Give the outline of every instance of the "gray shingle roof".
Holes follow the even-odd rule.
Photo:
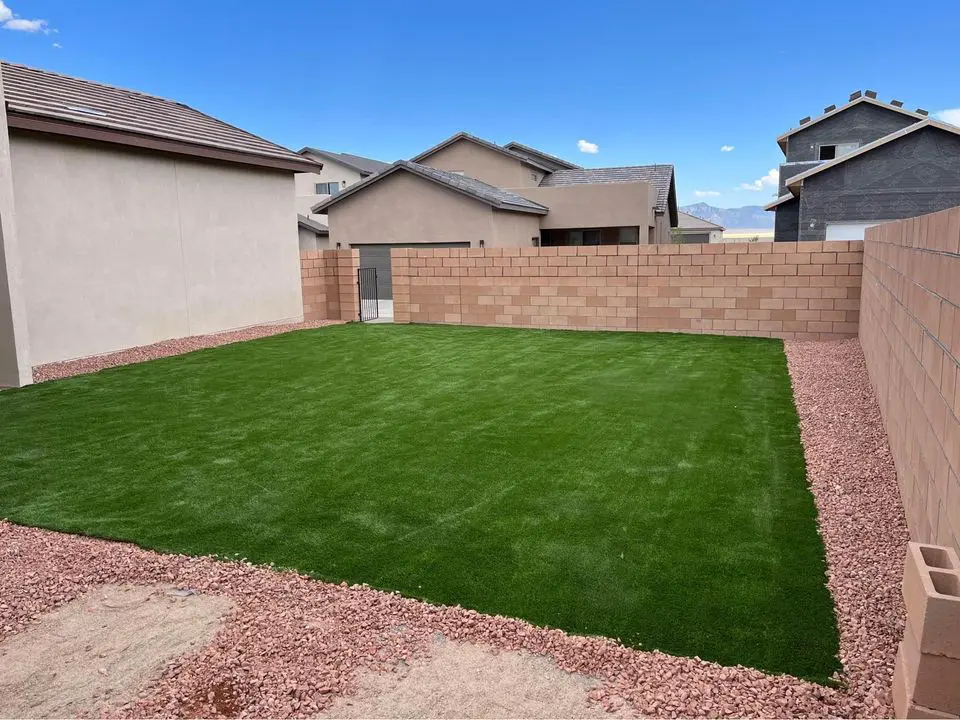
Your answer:
[[[312,213],[323,213],[331,206],[396,172],[403,170],[437,183],[501,210],[539,214],[546,214],[549,208],[512,192],[463,175],[441,170],[406,160],[399,160],[385,170],[347,188],[338,194],[313,206]]]
[[[679,210],[679,228],[684,229],[724,230],[724,227],[704,219]]]
[[[329,229],[327,225],[311,219],[304,215],[298,213],[297,215],[298,225],[304,228],[312,231],[318,234],[329,234]]]
[[[589,184],[644,182],[651,184],[657,191],[656,210],[667,211],[669,194],[673,179],[674,170],[672,165],[649,165],[605,168],[558,170],[544,177],[540,184],[544,187],[552,187]]]
[[[111,86],[12,63],[2,62],[4,92],[8,113],[67,123],[73,126],[89,126],[119,133],[130,133],[186,144],[282,161],[294,167],[308,168],[313,164],[288,149],[218,120],[181,103],[127,89]]]
[[[582,167],[558,157],[529,146],[524,145],[515,141],[505,144],[505,148],[526,157],[544,162],[546,164],[556,166],[552,169],[579,169]]]
[[[391,166],[388,163],[357,155],[324,150],[311,147],[305,147],[300,150],[300,154],[313,154],[333,161],[354,169],[362,175],[368,175],[377,173]]]

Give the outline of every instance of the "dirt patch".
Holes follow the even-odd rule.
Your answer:
[[[368,673],[360,679],[357,695],[341,698],[321,717],[330,718],[594,718],[611,717],[602,708],[588,702],[588,691],[599,684],[596,679],[563,671],[549,658],[516,651],[494,652],[491,648],[436,639],[430,661],[399,665],[390,673]]]
[[[185,594],[170,586],[107,585],[90,592],[39,619],[38,623],[25,632],[9,637],[0,644],[0,717],[63,717],[98,712],[99,708],[135,698],[137,691],[159,677],[167,661],[205,645],[219,626],[219,619],[232,604],[227,599],[210,595]]]

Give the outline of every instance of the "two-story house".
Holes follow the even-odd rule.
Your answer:
[[[388,163],[356,155],[304,147],[298,153],[322,166],[318,172],[299,173],[295,179],[297,213],[309,217],[312,213],[312,207],[347,188],[388,167]],[[326,218],[314,217],[313,220],[323,222]]]
[[[379,298],[389,300],[392,296],[390,250],[396,247],[512,247],[670,243],[671,229],[678,226],[678,210],[673,166],[655,165],[588,169],[519,143],[499,145],[461,131],[409,160],[402,160],[312,207],[313,213],[327,213],[330,246],[359,249],[361,266],[377,268]]]
[[[921,215],[960,205],[960,128],[930,119],[924,109],[906,110],[901,101],[881,102],[873,91],[856,91],[843,107],[828,106],[818,118],[803,117],[798,126],[776,139],[786,158],[781,166],[778,198],[764,208],[775,212],[775,241],[862,239],[866,228],[886,221]]]

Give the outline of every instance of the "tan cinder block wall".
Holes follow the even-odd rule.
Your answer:
[[[889,223],[868,229],[864,243],[864,268],[860,336],[870,376],[878,398],[898,474],[901,493],[912,538],[916,541],[960,547],[960,373],[960,207],[938,213]]]
[[[357,296],[357,270],[359,266],[359,252],[355,250],[324,250],[320,251],[305,251],[300,253],[304,321],[323,320],[342,320],[349,321],[358,319],[359,309],[359,300]]]
[[[767,243],[744,244],[455,249],[400,249],[392,251],[394,321],[547,328],[679,331],[823,340],[854,337],[857,332],[862,252],[861,242]]]

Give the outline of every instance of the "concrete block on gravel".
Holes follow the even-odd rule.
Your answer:
[[[912,698],[913,688],[909,683],[909,679],[902,658],[902,652],[897,654],[892,685],[892,694],[895,714],[896,718],[943,720],[957,720],[958,716],[945,711],[941,711],[918,704]]]
[[[913,702],[919,705],[955,714],[960,714],[960,660],[943,655],[927,654],[921,652],[918,638],[912,628],[908,625],[905,631],[904,638],[900,645],[896,663],[906,677],[906,686],[912,689],[910,697]]]
[[[960,560],[952,548],[912,542],[908,544],[902,589],[907,613],[907,622],[919,639],[920,652],[960,659]]]

